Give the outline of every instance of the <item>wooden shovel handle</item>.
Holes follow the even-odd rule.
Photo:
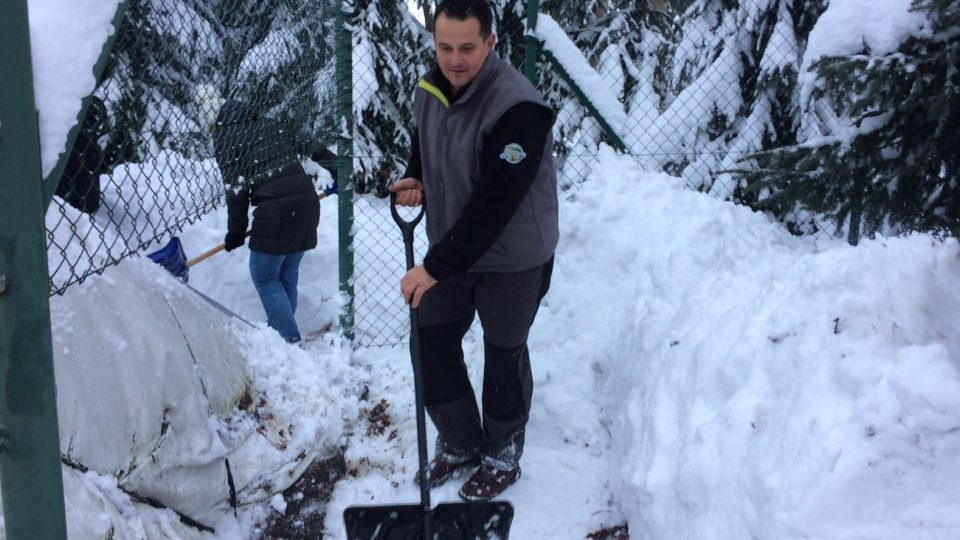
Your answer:
[[[186,264],[188,268],[208,258],[225,249],[225,243],[222,243],[207,251],[188,261]],[[245,234],[245,238],[250,236],[252,230],[248,230]]]

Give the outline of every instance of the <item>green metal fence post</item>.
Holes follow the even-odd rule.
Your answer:
[[[539,41],[534,34],[537,25],[538,9],[539,0],[528,0],[527,7],[527,29],[524,38],[525,43],[524,60],[524,72],[529,81],[536,86],[537,80],[536,61],[539,55]]]
[[[11,540],[66,539],[66,530],[48,292],[49,288],[38,125],[34,98],[29,29],[26,0],[8,0],[0,4],[0,120],[0,171],[5,193],[0,199],[0,427],[4,441],[0,453],[0,487],[2,491],[6,539]]]
[[[338,187],[339,213],[338,229],[339,245],[339,289],[345,300],[340,318],[341,332],[349,340],[353,341],[355,320],[354,305],[354,240],[353,227],[354,223],[353,202],[353,135],[354,123],[353,119],[352,36],[353,1],[343,0],[339,14],[340,19],[335,40],[337,45],[336,60],[336,69],[338,133],[338,176],[341,182]]]

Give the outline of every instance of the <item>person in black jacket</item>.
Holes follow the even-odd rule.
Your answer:
[[[320,209],[319,200],[311,179],[305,172],[298,159],[293,141],[280,123],[259,113],[255,108],[232,99],[220,107],[213,129],[215,156],[224,180],[228,213],[228,230],[224,241],[226,250],[230,251],[243,245],[245,241],[249,206],[254,206],[249,246],[250,252],[249,267],[252,279],[266,313],[268,325],[290,343],[301,342],[301,336],[294,315],[296,310],[299,267],[305,251],[316,248]]]

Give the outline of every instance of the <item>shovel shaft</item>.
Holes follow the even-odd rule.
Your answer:
[[[430,517],[431,504],[430,499],[430,489],[428,483],[428,455],[426,435],[426,430],[424,388],[420,347],[418,311],[411,306],[409,310],[411,325],[410,344],[411,358],[413,366],[419,465],[419,481],[424,520],[423,528],[424,538],[428,540],[432,538],[432,525]],[[423,217],[425,209],[423,205],[414,220],[407,221],[402,218],[397,210],[395,193],[390,195],[391,213],[401,230],[405,249],[406,268],[408,271],[414,267],[414,252],[413,245],[415,228]]]
[[[188,268],[216,254],[225,249],[225,242],[218,245],[201,254],[194,258],[189,260],[186,264]],[[245,237],[249,237],[251,233],[249,230],[245,233]]]
[[[194,258],[187,261],[186,265],[188,268],[193,266],[198,263],[221,251],[225,248],[225,244],[222,243],[201,254]]]
[[[430,513],[431,508],[430,495],[430,490],[428,482],[428,454],[426,432],[424,389],[418,327],[419,327],[418,314],[416,309],[410,307],[411,328],[410,349],[413,362],[417,431],[418,453],[420,468],[420,478],[421,504],[424,514],[424,539],[432,539]]]
[[[434,534],[446,540],[476,540],[507,539],[513,518],[513,507],[506,501],[443,503],[431,509],[429,488],[427,480],[427,450],[424,387],[419,330],[418,310],[410,307],[411,324],[410,349],[414,373],[421,501],[419,505],[354,506],[346,508],[343,515],[349,540],[434,540]],[[395,220],[401,229],[405,245],[407,269],[413,268],[413,230],[423,215],[423,210],[411,221],[404,220],[397,211],[395,198],[391,196],[391,209]]]

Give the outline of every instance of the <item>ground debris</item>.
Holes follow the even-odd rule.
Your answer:
[[[589,540],[629,540],[628,523],[622,523],[622,524],[610,527],[603,528],[587,535],[586,538]]]
[[[392,418],[388,412],[389,404],[385,399],[381,399],[368,414],[368,420],[369,424],[368,431],[368,435],[383,435],[387,427],[391,426],[393,422]]]
[[[336,482],[344,476],[346,468],[343,451],[326,460],[313,462],[296,482],[282,493],[286,506],[284,514],[275,513],[269,518],[260,538],[264,540],[282,538],[286,540],[316,539],[325,537],[324,524],[326,512],[326,505],[329,500]]]

